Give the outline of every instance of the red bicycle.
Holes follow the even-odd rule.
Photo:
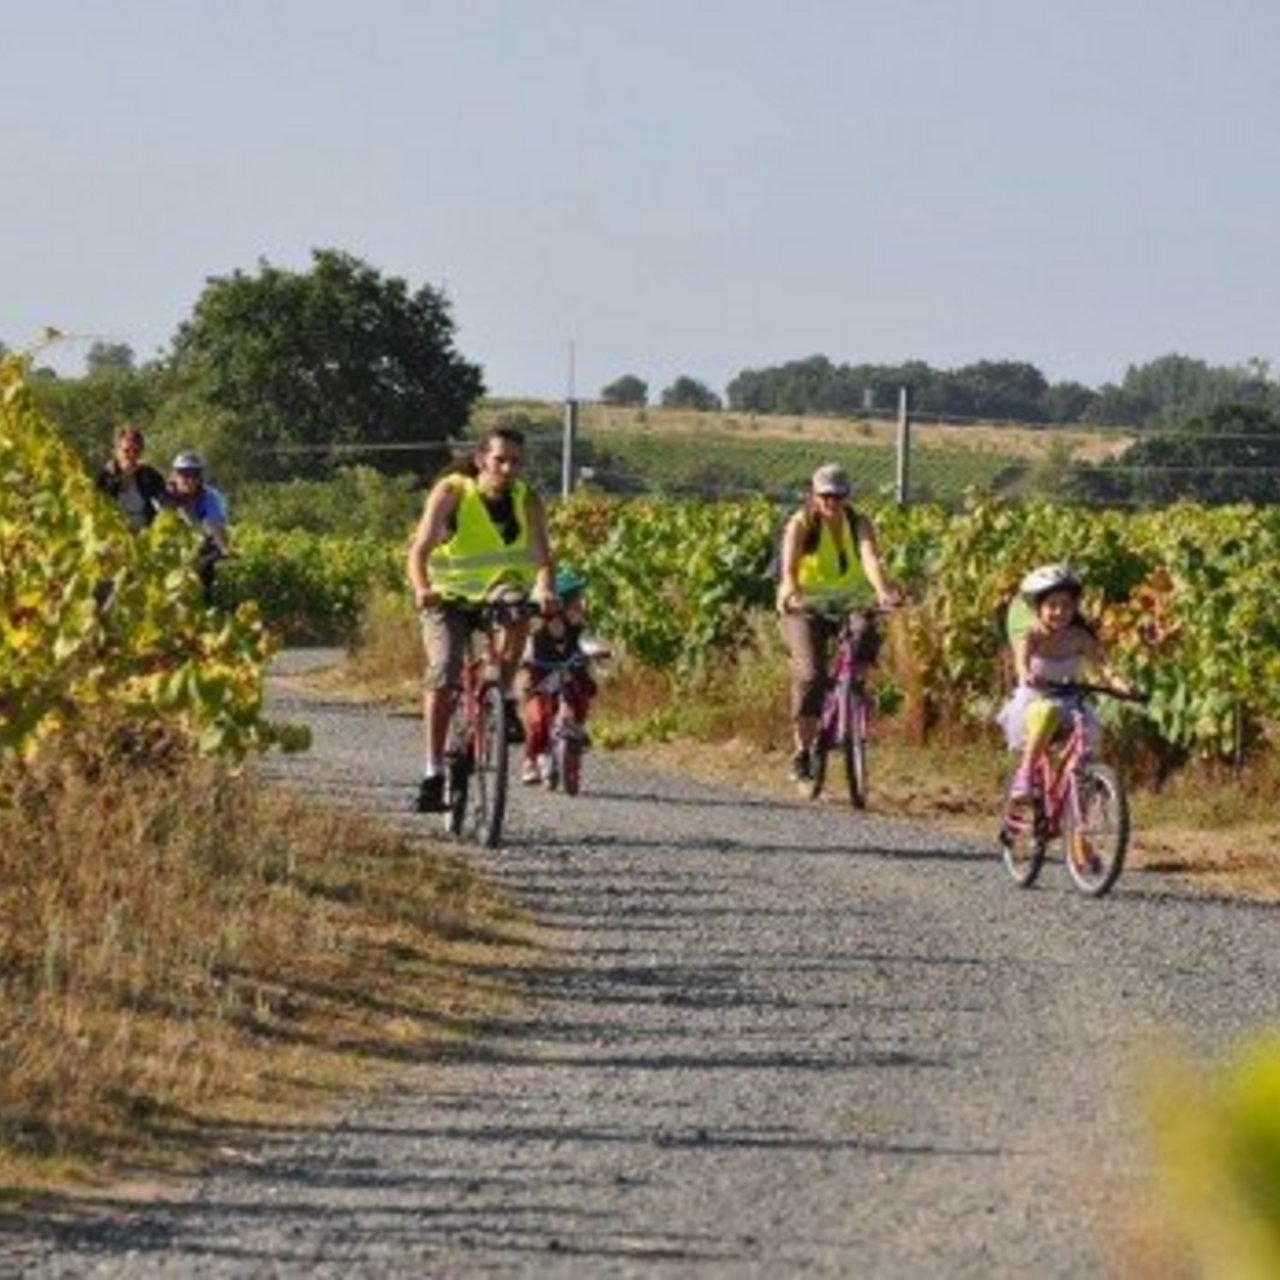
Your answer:
[[[1131,831],[1127,795],[1121,779],[1112,767],[1089,757],[1084,710],[1088,697],[1099,694],[1130,702],[1145,702],[1144,694],[1121,694],[1107,686],[1074,681],[1051,684],[1045,691],[1063,703],[1068,716],[1054,743],[1042,754],[1033,773],[1031,796],[1025,800],[1011,800],[1012,778],[1007,789],[999,840],[1002,863],[1018,886],[1033,886],[1046,860],[1051,842],[1062,839],[1064,862],[1074,886],[1087,896],[1102,897],[1112,888],[1122,871]]]
[[[504,628],[538,610],[523,594],[505,592],[501,597],[480,605],[476,614],[476,629],[462,668],[462,685],[454,703],[446,737],[445,829],[448,833],[492,848],[499,845],[506,811],[509,777],[509,743],[514,728],[508,722],[511,713],[500,680],[498,636]]]

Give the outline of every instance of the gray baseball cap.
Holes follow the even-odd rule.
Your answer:
[[[851,491],[851,485],[847,474],[843,467],[833,463],[821,466],[814,473],[812,479],[812,488],[815,495],[832,495],[840,497],[847,497]]]

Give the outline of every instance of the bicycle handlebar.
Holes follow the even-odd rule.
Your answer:
[[[1030,686],[1040,691],[1071,696],[1099,694],[1110,697],[1118,701],[1145,704],[1150,701],[1150,693],[1141,690],[1119,691],[1108,685],[1086,681],[1043,681]]]
[[[547,659],[530,656],[522,660],[524,664],[543,672],[565,672],[584,667],[588,664],[589,659],[583,652],[577,651],[562,659]]]
[[[478,617],[484,625],[503,625],[540,615],[543,605],[526,595],[478,600],[453,596],[441,596],[424,607],[451,608],[468,612]]]
[[[855,613],[877,617],[888,616],[902,607],[900,602],[889,605],[869,604],[842,593],[817,593],[809,595],[794,593],[786,603],[783,611],[793,613],[807,613],[842,619]]]

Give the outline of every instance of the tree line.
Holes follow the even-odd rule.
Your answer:
[[[474,408],[485,392],[482,369],[456,351],[450,301],[432,286],[413,287],[338,249],[315,249],[308,270],[290,271],[260,260],[256,270],[209,278],[167,351],[140,366],[127,344],[97,341],[88,352],[85,377],[65,379],[38,369],[35,384],[40,406],[89,463],[101,459],[118,424],[128,421],[148,432],[156,458],[181,447],[199,449],[225,481],[328,475],[343,464],[364,463],[392,472],[433,471],[448,455],[448,442],[465,438]],[[915,360],[896,365],[836,364],[823,355],[737,374],[722,397],[697,378],[683,374],[660,394],[661,405],[699,410],[851,417],[895,409],[900,387],[910,387],[915,412],[957,419],[1007,419],[1051,425],[1117,423],[1142,433],[1125,456],[1093,468],[1073,467],[1069,486],[1087,500],[1131,504],[1191,498],[1215,502],[1280,499],[1280,388],[1262,359],[1227,367],[1173,353],[1128,369],[1120,382],[1092,389],[1075,382],[1050,383],[1034,365],[1018,361],[981,361],[948,371]],[[602,389],[602,400],[619,405],[647,405],[650,391],[643,379],[628,372]]]
[[[1051,426],[1120,425],[1139,434],[1123,455],[1095,465],[1073,464],[1057,481],[1066,496],[1095,505],[1148,506],[1186,500],[1212,504],[1280,502],[1280,388],[1265,361],[1251,360],[1235,366],[1217,366],[1184,355],[1172,354],[1128,368],[1122,380],[1095,390],[1074,382],[1050,383],[1034,365],[1015,361],[981,361],[945,372],[918,361],[895,365],[836,365],[823,355],[738,374],[725,389],[728,407],[732,412],[853,418],[896,409],[901,387],[909,388],[914,413],[956,420],[1007,420]],[[662,404],[694,409],[719,408],[703,385],[685,377],[664,393]],[[628,374],[602,390],[606,403],[642,405],[648,400],[644,382]]]
[[[1252,360],[1233,366],[1217,366],[1184,355],[1170,354],[1140,365],[1130,365],[1121,381],[1094,389],[1073,381],[1050,383],[1040,370],[1028,362],[983,360],[952,370],[939,370],[920,360],[891,365],[837,364],[821,355],[760,369],[744,369],[727,384],[724,400],[731,411],[746,413],[843,417],[896,410],[900,388],[908,388],[915,412],[953,419],[1013,420],[1033,424],[1117,425],[1141,429],[1169,427],[1228,402],[1280,410],[1280,390],[1266,361]],[[663,393],[661,404],[703,409],[721,407],[720,397],[694,378],[682,377]],[[606,403],[646,405],[648,386],[635,374],[627,374],[606,386],[600,394]]]

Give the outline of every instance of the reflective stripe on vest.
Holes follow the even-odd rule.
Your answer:
[[[519,532],[514,542],[505,543],[484,502],[476,479],[466,476],[448,477],[443,483],[460,491],[455,516],[455,531],[450,539],[433,550],[427,562],[432,585],[445,596],[479,601],[497,584],[504,581],[529,589],[533,586],[535,566],[529,544],[527,510],[528,488],[522,481],[516,481],[512,490],[513,511]]]
[[[845,568],[841,571],[839,553],[835,538],[825,521],[820,522],[818,544],[814,551],[801,554],[797,568],[797,580],[801,593],[839,592],[859,597],[870,603],[874,594],[861,562],[855,534],[856,522],[856,518],[844,521],[848,537],[845,552]]]

